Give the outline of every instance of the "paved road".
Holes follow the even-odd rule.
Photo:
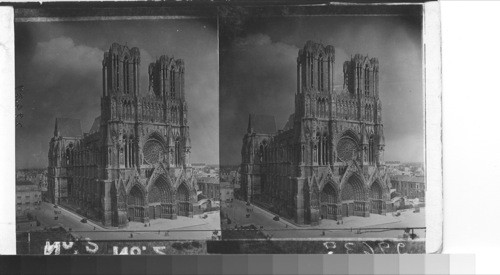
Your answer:
[[[202,219],[198,216],[194,216],[193,218],[181,217],[173,222],[172,220],[160,219],[152,221],[151,226],[142,228],[144,224],[136,223],[131,223],[128,230],[136,231],[132,233],[125,228],[121,229],[111,228],[104,228],[90,221],[86,223],[81,223],[82,216],[69,211],[61,207],[54,208],[52,204],[42,202],[40,209],[32,212],[41,224],[40,228],[49,227],[62,226],[67,230],[71,229],[72,234],[77,237],[86,237],[95,240],[100,240],[149,239],[153,240],[168,239],[209,239],[213,234],[213,229],[220,229],[219,213],[215,212],[208,214],[208,218]],[[55,214],[53,210],[61,211],[61,214]],[[172,230],[165,234],[165,229]],[[135,232],[139,230],[148,232]],[[58,215],[58,220],[53,219]],[[176,230],[185,230],[183,231],[174,231]]]
[[[410,211],[404,212],[402,216],[397,218],[390,216],[384,216],[372,214],[371,218],[355,217],[350,217],[345,219],[344,225],[338,225],[333,221],[326,221],[317,226],[312,226],[298,227],[283,220],[277,221],[273,220],[274,214],[270,213],[255,206],[247,206],[245,202],[237,200],[232,201],[234,202],[223,205],[223,212],[228,214],[232,222],[229,226],[224,221],[222,227],[225,229],[243,225],[253,224],[258,227],[263,226],[266,234],[270,234],[274,238],[302,238],[306,239],[315,238],[397,238],[403,236],[403,230],[368,230],[364,229],[360,230],[350,230],[350,227],[359,228],[367,227],[372,228],[394,228],[417,227],[424,226],[425,213],[424,208],[418,215]],[[425,230],[416,230],[415,233],[421,237],[425,237]],[[246,217],[248,207],[254,210],[250,213],[250,217]],[[374,225],[374,221],[381,223]],[[348,229],[343,231],[334,229]],[[373,222],[370,225],[369,221]]]
[[[84,231],[93,230],[95,225],[97,229],[102,229],[101,227],[89,221],[88,223],[81,223],[81,217],[75,214],[60,207],[56,208],[51,204],[46,202],[42,202],[39,210],[34,210],[31,214],[35,215],[40,222],[42,227],[49,227],[62,226],[67,230],[70,228],[76,231]],[[62,214],[55,214],[54,211],[60,211]],[[59,218],[56,220],[53,218],[57,216]]]

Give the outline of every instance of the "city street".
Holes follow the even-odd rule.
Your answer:
[[[180,216],[175,220],[165,219],[159,219],[151,220],[146,228],[143,223],[135,222],[130,222],[128,227],[124,228],[104,228],[87,219],[87,223],[81,223],[83,217],[67,210],[61,207],[55,208],[53,205],[42,201],[40,209],[32,212],[41,224],[37,229],[42,230],[46,227],[64,227],[68,232],[70,228],[73,236],[78,237],[89,238],[92,240],[116,240],[137,239],[141,240],[190,239],[211,239],[214,230],[219,230],[220,235],[220,216],[218,211],[206,213],[206,218],[201,217],[204,215],[196,215],[192,218]],[[54,211],[61,211],[61,213],[56,215]],[[58,220],[53,219],[58,215]],[[168,230],[168,233],[164,232]]]
[[[234,229],[237,224],[238,227],[252,224],[258,227],[263,226],[263,231],[274,238],[348,238],[401,238],[403,235],[403,230],[390,230],[390,228],[425,227],[425,208],[421,208],[420,213],[413,213],[412,209],[402,211],[399,217],[394,216],[390,213],[383,215],[371,214],[369,218],[351,216],[343,219],[343,224],[337,224],[337,221],[331,220],[322,220],[318,226],[297,226],[280,218],[279,222],[272,219],[275,215],[254,205],[248,206],[243,201],[235,200],[231,203],[223,204],[223,212],[228,214],[232,222],[228,225],[226,219],[223,219],[222,229]],[[425,230],[422,229],[413,231],[420,238],[425,238]],[[248,208],[253,210],[248,218],[246,216]]]

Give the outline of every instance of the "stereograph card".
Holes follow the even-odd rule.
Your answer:
[[[5,63],[15,74],[2,76],[11,86],[10,101],[15,100],[15,128],[11,134],[15,147],[15,184],[10,184],[1,204],[13,221],[2,225],[2,254],[64,255],[71,254],[145,255],[182,254],[402,254],[439,252],[442,245],[442,196],[439,8],[437,3],[378,4],[331,3],[236,1],[230,3],[208,2],[155,3],[151,2],[109,3],[76,2],[60,4],[13,3],[14,9],[2,6],[2,31],[14,40]]]

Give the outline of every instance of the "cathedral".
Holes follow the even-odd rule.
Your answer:
[[[106,226],[124,227],[131,221],[145,222],[158,218],[175,219],[179,216],[193,217],[193,206],[197,201],[196,181],[193,175],[189,158],[191,150],[184,85],[184,61],[164,55],[149,65],[149,86],[146,90],[139,85],[140,73],[140,52],[138,48],[132,48],[114,43],[104,55],[102,63],[102,83],[101,114],[95,120],[89,132],[82,134],[80,121],[76,119],[58,118],[55,123],[54,135],[50,140],[48,176],[48,196],[54,204],[67,204],[75,207],[77,212],[87,217],[100,221]]]
[[[295,109],[282,129],[277,129],[274,116],[250,114],[248,122],[248,128],[243,140],[242,150],[241,177],[241,188],[244,199],[299,224],[317,225],[323,219],[340,220],[344,217],[351,216],[369,217],[371,213],[384,214],[392,210],[390,199],[390,179],[384,164],[384,150],[385,146],[379,94],[379,64],[377,59],[357,54],[343,64],[343,85],[336,85],[334,77],[335,47],[308,41],[298,54],[297,63],[297,89],[295,95]]]

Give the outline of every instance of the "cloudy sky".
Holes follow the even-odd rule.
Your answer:
[[[422,161],[424,154],[422,64],[421,33],[420,17],[385,16],[321,16],[305,17],[276,17],[261,21],[257,24],[247,24],[239,34],[224,41],[221,45],[220,67],[221,71],[220,82],[220,121],[221,159],[221,164],[237,164],[241,162],[241,153],[242,138],[247,129],[248,113],[275,114],[278,128],[282,128],[294,108],[294,94],[296,90],[296,60],[299,49],[303,47],[307,40],[312,40],[336,47],[336,84],[342,84],[342,63],[352,55],[359,53],[378,58],[380,65],[380,91],[386,143],[385,160]]]
[[[165,20],[94,21],[76,22],[15,23],[16,77],[16,86],[24,85],[25,95],[23,106],[24,117],[22,121],[23,127],[16,129],[16,168],[47,167],[47,157],[49,140],[53,135],[55,117],[81,118],[83,132],[88,132],[95,117],[100,116],[100,97],[102,93],[102,78],[101,74],[103,53],[115,42],[133,47],[138,47],[141,51],[141,91],[147,90],[147,65],[165,53],[185,60],[185,78],[186,96],[189,111],[188,115],[192,145],[192,162],[218,163],[219,158],[218,117],[218,52],[216,20],[210,19],[185,19]]]

